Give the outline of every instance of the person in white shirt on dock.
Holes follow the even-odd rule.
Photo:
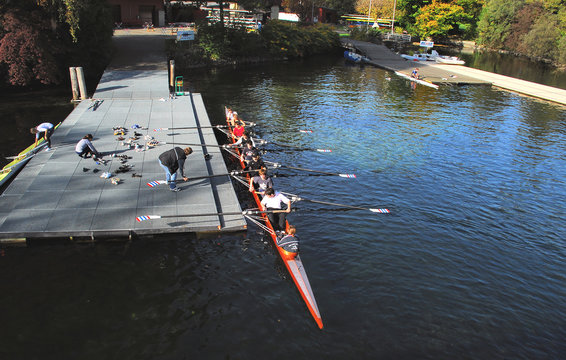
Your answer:
[[[267,214],[268,218],[272,225],[275,231],[285,231],[286,219],[286,214],[291,211],[291,201],[286,197],[278,192],[276,194],[273,188],[269,188],[265,190],[265,195],[261,201],[261,205],[263,206],[263,211],[274,211],[283,210],[281,205],[286,203],[287,207],[284,212],[270,213]]]
[[[35,140],[34,147],[36,147],[38,143],[40,138],[43,136],[47,144],[46,152],[47,150],[48,152],[51,148],[51,143],[50,138],[54,131],[54,125],[50,123],[46,122],[42,123],[35,127],[30,129],[30,133],[35,134]]]
[[[93,138],[92,134],[86,134],[77,144],[75,150],[79,157],[83,158],[87,158],[92,155],[93,159],[97,162],[101,155],[96,149],[92,143]]]

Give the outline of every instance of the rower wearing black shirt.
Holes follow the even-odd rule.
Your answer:
[[[246,168],[248,165],[250,161],[251,163],[254,154],[258,154],[259,156],[259,151],[254,147],[253,146],[251,142],[246,142],[241,154],[241,160],[246,162]]]

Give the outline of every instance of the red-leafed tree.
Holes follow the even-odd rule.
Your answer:
[[[0,40],[0,60],[7,68],[7,82],[13,85],[25,86],[37,82],[45,84],[56,84],[62,81],[56,58],[62,49],[49,37],[53,34],[50,22],[37,11],[27,12],[12,9],[3,14],[1,18],[2,36]]]

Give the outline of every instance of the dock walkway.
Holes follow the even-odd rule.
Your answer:
[[[53,149],[48,152],[41,152],[35,155],[0,196],[0,239],[83,237],[93,238],[190,232],[229,231],[245,230],[246,222],[242,215],[219,215],[171,218],[137,222],[135,217],[145,215],[215,214],[226,212],[242,212],[229,175],[191,181],[177,184],[184,191],[170,192],[166,184],[151,189],[146,183],[153,180],[166,180],[157,159],[161,153],[172,148],[171,142],[204,144],[211,146],[192,146],[194,151],[184,164],[188,178],[228,173],[212,128],[170,131],[154,131],[155,128],[211,126],[200,93],[169,99],[168,75],[165,58],[162,65],[155,66],[141,57],[142,69],[131,66],[124,70],[114,64],[104,74],[92,99],[81,102],[55,132],[52,138]],[[81,159],[75,152],[75,144],[88,132],[94,136],[93,144],[108,162],[97,164],[91,159]],[[145,149],[146,135],[167,143],[146,150],[130,148],[114,134],[113,128],[119,126],[129,129],[125,140],[139,133],[137,142]],[[110,154],[127,155],[130,171],[119,173],[122,162]],[[117,186],[101,176],[105,171],[122,180]],[[204,154],[210,154],[210,159],[206,161]],[[162,39],[148,39],[161,43]],[[118,39],[129,43],[131,39]],[[142,177],[133,177],[134,172]]]
[[[409,76],[414,68],[418,67],[420,75],[423,79],[439,85],[490,85],[521,94],[561,104],[566,106],[566,90],[488,72],[459,65],[450,65],[431,62],[409,61],[396,54],[385,46],[343,38],[341,40],[344,47],[356,49],[369,59],[370,64],[392,71],[398,71]]]

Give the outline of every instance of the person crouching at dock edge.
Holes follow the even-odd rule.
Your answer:
[[[285,230],[286,216],[291,210],[291,201],[286,197],[278,192],[276,194],[273,188],[269,188],[265,190],[265,195],[261,201],[261,205],[263,206],[263,211],[273,211],[282,210],[282,205],[283,203],[287,205],[287,207],[284,212],[272,213],[268,213],[267,216],[275,231],[280,231],[280,232]]]
[[[184,181],[188,181],[188,179],[185,175],[184,170],[184,166],[186,157],[192,153],[192,148],[188,147],[183,149],[179,147],[176,147],[172,149],[167,151],[158,156],[158,160],[161,167],[165,170],[166,176],[166,180],[169,184],[170,190],[174,192],[180,191],[181,189],[176,187],[177,170],[179,170],[182,177]]]
[[[282,237],[277,239],[277,245],[284,250],[284,257],[289,260],[295,258],[299,251],[299,239],[295,236],[296,232],[296,227],[293,225],[289,225],[288,234]]]
[[[75,150],[79,157],[83,158],[87,158],[92,155],[94,160],[97,161],[97,158],[101,157],[100,153],[97,151],[92,143],[93,138],[92,134],[86,134],[77,144]]]

